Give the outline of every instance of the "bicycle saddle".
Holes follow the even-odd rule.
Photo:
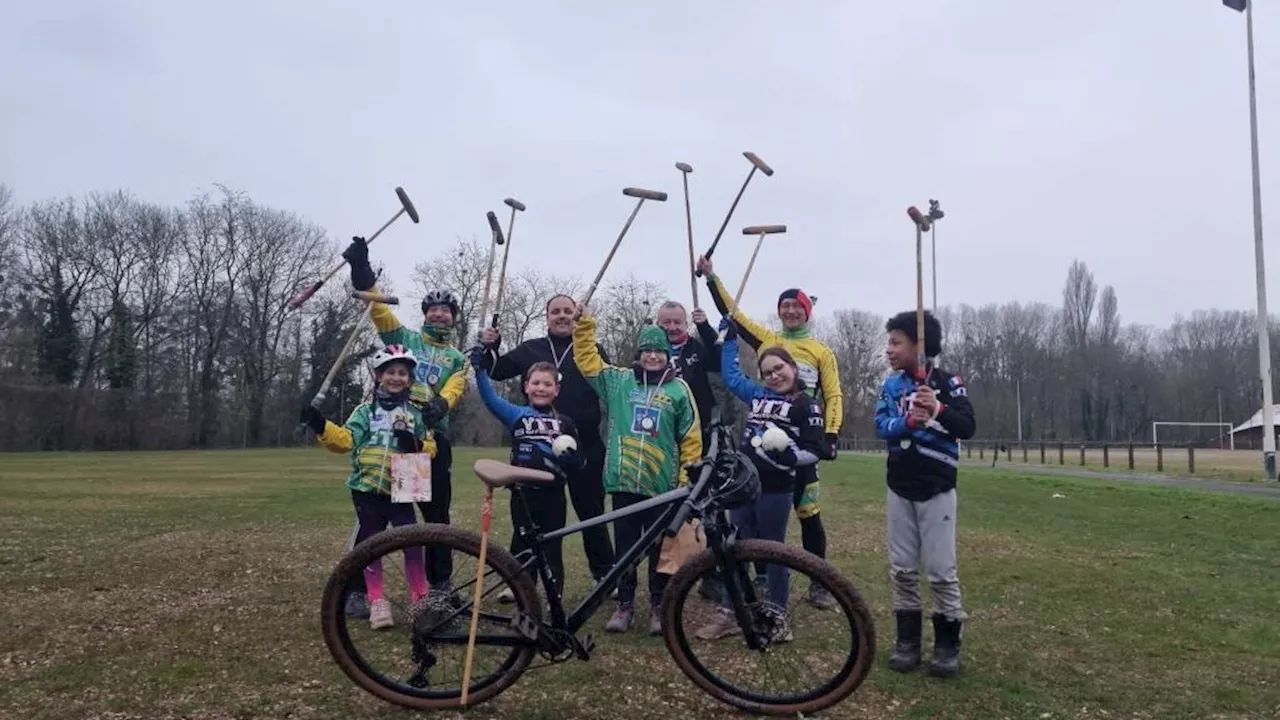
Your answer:
[[[473,464],[473,469],[482,482],[494,489],[506,487],[520,483],[550,483],[556,481],[556,476],[549,472],[540,470],[516,467],[508,464],[489,459],[479,459]]]

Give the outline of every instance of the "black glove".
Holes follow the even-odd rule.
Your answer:
[[[826,460],[832,460],[836,459],[838,452],[838,435],[834,433],[827,433],[823,436],[826,443]]]
[[[393,431],[393,435],[398,451],[402,453],[416,453],[421,451],[422,447],[422,443],[411,431],[403,429],[398,429]]]
[[[490,348],[480,345],[476,345],[468,351],[469,360],[472,366],[479,370],[487,372],[491,370],[495,363],[496,353]]]
[[[368,290],[374,286],[376,278],[368,259],[368,251],[366,242],[363,237],[356,236],[341,255],[348,261],[350,268],[351,283],[355,289],[361,291]]]
[[[581,469],[585,464],[585,456],[576,450],[568,450],[564,452],[558,457],[558,461],[561,467],[567,472],[571,472]]]
[[[765,455],[771,460],[779,465],[787,467],[793,467],[798,463],[798,458],[793,447],[789,445],[781,450],[764,450]]]
[[[447,401],[444,398],[437,396],[428,401],[422,408],[422,412],[424,423],[429,427],[436,425],[446,416],[449,410]]]
[[[719,324],[719,329],[725,331],[724,341],[736,340],[736,334],[737,336],[736,325],[729,317],[723,317]]]
[[[308,426],[317,434],[322,434],[325,429],[327,421],[318,409],[308,404],[302,410],[300,414],[300,422]]]

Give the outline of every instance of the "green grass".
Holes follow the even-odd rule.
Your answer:
[[[319,635],[318,604],[324,581],[345,547],[353,514],[343,486],[346,459],[317,449],[266,451],[3,455],[0,464],[0,718],[375,718],[408,716],[355,688],[333,664]],[[878,621],[880,658],[864,688],[826,717],[875,718],[1259,718],[1280,716],[1280,635],[1275,615],[1280,603],[1280,501],[966,467],[962,475],[959,521],[960,571],[968,611],[963,674],[952,681],[892,674],[883,665],[893,638],[885,563],[882,458],[848,457],[823,467],[823,503],[832,559],[862,589]],[[476,717],[531,718],[646,716],[731,717],[680,675],[658,638],[605,636],[598,630],[594,659],[534,671],[497,699],[468,713]],[[480,493],[469,464],[482,453],[462,449],[455,459],[455,523],[476,527]],[[586,572],[576,535],[566,545],[572,595],[581,593]],[[500,495],[494,531],[507,537],[505,496]]]

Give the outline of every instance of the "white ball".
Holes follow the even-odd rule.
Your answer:
[[[786,432],[776,427],[769,427],[762,435],[762,444],[765,450],[770,451],[779,451],[784,449],[789,445],[790,439]]]
[[[552,443],[552,448],[555,455],[559,456],[569,451],[576,450],[577,446],[576,440],[570,435],[558,435]]]

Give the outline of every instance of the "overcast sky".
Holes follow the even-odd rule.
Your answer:
[[[619,192],[632,184],[670,192],[666,204],[646,203],[609,272],[662,280],[676,299],[688,300],[683,198],[676,161],[689,162],[696,247],[707,247],[750,167],[741,151],[756,151],[777,173],[753,178],[716,255],[718,270],[736,285],[750,252],[743,225],[786,223],[790,233],[766,243],[743,304],[755,315],[771,313],[779,290],[795,284],[820,297],[819,311],[851,306],[884,314],[914,306],[914,233],[904,210],[937,197],[947,214],[937,233],[940,303],[1058,302],[1070,260],[1087,261],[1099,283],[1115,285],[1124,321],[1162,324],[1200,307],[1251,308],[1255,305],[1244,17],[1215,0],[812,2],[705,1],[464,3],[226,0],[216,3],[66,0],[7,4],[0,35],[0,176],[21,202],[123,187],[148,200],[177,204],[216,182],[246,191],[265,204],[296,211],[340,238],[371,233],[397,208],[392,188],[405,186],[422,215],[422,225],[397,224],[374,245],[375,262],[401,258],[391,271],[403,289],[412,266],[461,236],[487,233],[483,214],[513,195],[529,206],[517,222],[510,263],[592,277],[634,203]],[[1280,238],[1280,43],[1280,9],[1263,2],[1256,14],[1264,205],[1270,238]],[[1270,310],[1280,312],[1280,255],[1271,254]]]

